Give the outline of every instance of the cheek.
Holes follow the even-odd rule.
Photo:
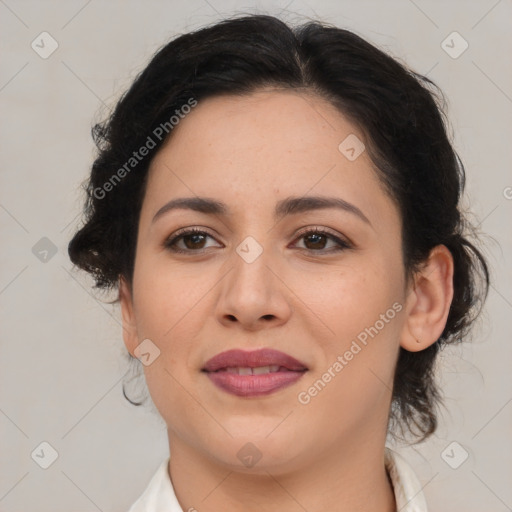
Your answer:
[[[201,285],[180,269],[171,269],[167,266],[149,261],[145,262],[140,259],[134,276],[135,302],[135,309],[139,334],[148,337],[153,336],[166,344],[172,339],[176,332],[186,326],[189,320],[189,314],[199,306],[198,298],[204,285],[204,280]]]
[[[386,265],[386,258],[382,256],[364,261],[360,258],[356,263],[324,273],[321,278],[313,280],[315,286],[306,286],[303,277],[297,280],[297,293],[322,322],[316,321],[317,327],[326,326],[326,329],[309,331],[311,336],[320,350],[318,366],[315,370],[315,378],[330,370],[338,376],[329,385],[342,401],[352,402],[354,389],[366,389],[371,396],[373,390],[378,396],[384,390],[379,378],[388,385],[392,381],[404,316],[399,313],[404,309],[399,267]],[[336,372],[340,368],[339,364],[333,368],[341,355],[343,370]],[[325,380],[329,380],[328,374]]]
[[[360,271],[355,268],[334,272],[327,278],[313,295],[311,307],[331,330],[322,336],[311,334],[321,352],[314,371],[301,387],[303,401],[310,400],[309,404],[304,406],[310,417],[322,418],[328,409],[333,427],[322,426],[325,435],[336,438],[339,434],[337,425],[343,425],[350,431],[360,429],[362,423],[376,415],[385,422],[393,384],[394,371],[399,348],[399,339],[403,321],[403,312],[402,298],[389,273],[384,268],[370,265]]]
[[[144,367],[145,380],[153,402],[167,423],[174,425],[186,422],[187,413],[183,413],[183,418],[176,418],[176,411],[186,411],[190,409],[190,399],[184,389],[191,389],[190,375],[193,370],[188,364],[202,317],[206,314],[201,308],[200,296],[205,294],[204,285],[196,286],[191,282],[191,277],[176,269],[171,270],[154,264],[144,264],[141,257],[134,278],[135,294],[134,298],[137,328],[139,339],[150,338],[158,348],[161,354],[149,365]]]
[[[354,336],[379,319],[379,315],[386,312],[392,306],[394,302],[401,299],[399,291],[400,287],[396,285],[399,278],[396,272],[384,267],[381,261],[372,262],[369,258],[354,259],[352,263],[341,266],[321,269],[318,273],[313,273],[306,279],[304,272],[293,277],[293,287],[299,297],[311,308],[330,330],[330,335],[336,339],[347,339]]]

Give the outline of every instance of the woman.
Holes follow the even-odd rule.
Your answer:
[[[98,287],[119,289],[124,341],[130,356],[141,360],[151,398],[167,425],[170,453],[130,512],[275,510],[409,512],[427,511],[420,483],[403,458],[385,446],[387,435],[414,435],[420,442],[435,431],[439,395],[432,372],[438,350],[465,335],[486,295],[489,278],[485,258],[465,236],[459,204],[465,171],[448,139],[433,84],[351,32],[315,22],[293,29],[271,15],[237,17],[177,38],[161,49],[119,102],[112,116],[94,130],[99,152],[89,179],[85,223],[68,245],[71,261],[94,276]]]

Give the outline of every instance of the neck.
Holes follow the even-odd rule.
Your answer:
[[[384,444],[378,435],[378,442],[356,442],[352,440],[338,450],[331,449],[328,453],[315,453],[313,458],[291,470],[283,470],[278,467],[260,468],[257,473],[240,472],[213,460],[184,442],[169,431],[170,460],[169,471],[177,498],[184,511],[216,512],[221,509],[225,512],[259,512],[263,510],[270,512],[297,512],[327,510],[339,512],[361,512],[371,510],[375,512],[396,512],[394,492],[384,466]]]

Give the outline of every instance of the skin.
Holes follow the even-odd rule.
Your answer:
[[[160,356],[143,369],[151,397],[167,424],[170,453],[169,473],[183,510],[214,511],[359,511],[392,512],[396,507],[393,491],[384,468],[384,450],[393,377],[400,346],[411,351],[423,350],[436,341],[443,331],[453,294],[453,260],[445,246],[436,246],[422,270],[407,280],[401,256],[401,223],[399,210],[378,179],[366,150],[355,161],[349,161],[337,147],[351,133],[364,142],[364,135],[327,101],[308,92],[265,89],[242,97],[226,96],[202,100],[174,129],[170,138],[152,160],[140,218],[133,282],[119,281],[125,345],[132,355],[143,339],[149,338],[160,350]],[[240,398],[220,390],[200,370],[208,358],[231,348],[251,349],[273,347],[303,361],[310,370],[295,384],[265,397]],[[296,398],[322,376],[363,330],[374,324],[396,302],[403,307],[307,405]],[[352,213],[335,209],[322,209],[273,219],[275,202],[291,196],[334,195],[358,207],[369,220],[368,224]],[[184,209],[169,211],[152,223],[153,215],[172,198],[203,196],[224,202],[232,212],[227,215],[211,215]],[[172,234],[186,226],[207,230],[207,238],[177,242],[187,254],[174,253],[163,245]],[[299,229],[325,228],[353,245],[335,253],[336,242],[328,237],[317,240],[299,234]],[[256,260],[248,264],[235,250],[248,235],[254,238],[264,250]],[[236,454],[247,443],[254,444],[262,458],[252,467],[246,467]]]

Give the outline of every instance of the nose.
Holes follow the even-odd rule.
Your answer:
[[[237,253],[233,255],[232,269],[222,281],[220,293],[216,308],[217,317],[220,323],[231,328],[236,325],[245,330],[252,331],[278,326],[287,322],[291,316],[290,292],[284,280],[279,274],[278,266],[267,257],[266,251],[263,251],[254,261],[246,260]]]

